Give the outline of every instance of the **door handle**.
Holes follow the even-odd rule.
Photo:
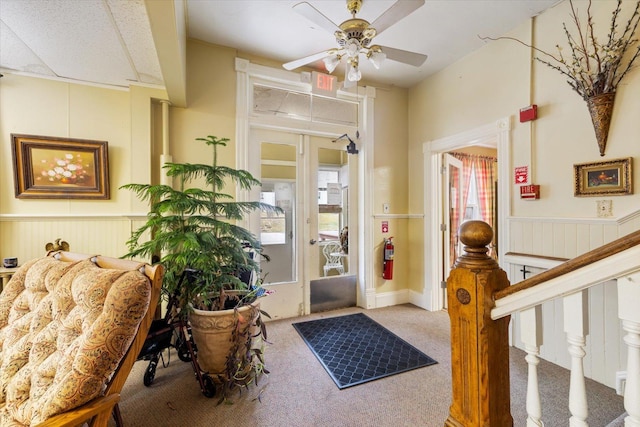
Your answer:
[[[310,245],[313,245],[317,243],[318,242],[314,239],[311,239],[309,242]]]

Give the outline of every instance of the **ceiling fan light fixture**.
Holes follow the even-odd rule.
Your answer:
[[[361,49],[361,45],[359,41],[355,38],[351,38],[346,42],[345,47],[347,56],[351,58],[356,58],[358,55]]]
[[[333,54],[324,58],[323,61],[325,65],[325,67],[328,72],[328,73],[332,73],[336,68],[340,62],[341,58],[341,56],[337,54]]]
[[[347,79],[352,82],[356,82],[360,80],[362,76],[361,72],[358,67],[358,63],[357,59],[354,59],[350,61],[349,62],[347,75]]]
[[[386,59],[386,55],[381,49],[379,46],[373,46],[369,51],[367,54],[367,57],[376,69],[379,69],[381,65],[385,60]]]

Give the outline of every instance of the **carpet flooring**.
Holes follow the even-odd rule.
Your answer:
[[[362,313],[331,317],[292,324],[298,332],[338,387],[342,389],[407,371],[431,365],[437,362],[381,325]]]

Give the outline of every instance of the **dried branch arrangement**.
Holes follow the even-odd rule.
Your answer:
[[[634,63],[640,56],[640,44],[635,36],[640,20],[640,0],[636,2],[635,8],[622,33],[618,32],[618,19],[622,9],[622,0],[618,0],[616,8],[612,14],[610,28],[606,43],[602,43],[595,37],[593,17],[591,11],[591,0],[588,4],[586,25],[582,24],[578,17],[578,12],[572,0],[570,0],[571,12],[571,18],[577,30],[576,36],[570,33],[565,22],[563,26],[570,50],[570,55],[565,56],[560,45],[556,45],[558,53],[555,55],[530,45],[516,38],[510,37],[480,37],[484,40],[511,40],[516,41],[540,53],[543,57],[535,57],[538,61],[556,70],[568,78],[567,83],[585,100],[596,95],[614,92],[622,79],[631,70]]]

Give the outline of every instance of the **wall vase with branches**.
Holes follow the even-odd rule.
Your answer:
[[[586,102],[592,119],[600,154],[604,157],[617,87],[620,82],[629,71],[640,55],[640,47],[636,35],[640,19],[640,0],[636,1],[635,8],[622,33],[618,32],[617,21],[622,10],[622,0],[618,0],[612,15],[609,32],[605,43],[598,40],[594,33],[594,22],[591,10],[591,0],[588,2],[586,24],[580,22],[573,0],[569,0],[571,11],[571,17],[576,29],[576,35],[569,32],[567,25],[563,25],[571,55],[565,56],[560,45],[556,45],[557,54],[552,54],[511,37],[482,37],[488,40],[507,39],[517,41],[543,55],[535,59],[557,71],[567,78],[567,82]],[[625,0],[625,4],[631,3]]]

